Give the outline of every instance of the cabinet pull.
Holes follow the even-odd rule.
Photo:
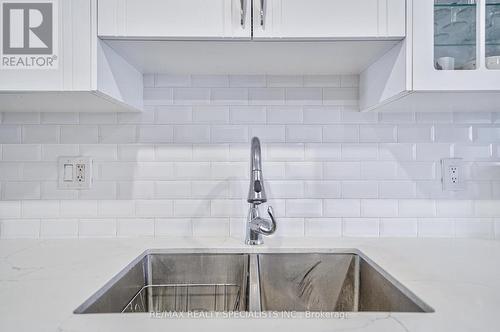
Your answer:
[[[246,0],[240,0],[240,24],[243,29],[245,29],[246,11]]]
[[[265,7],[266,3],[265,0],[260,0],[260,23],[261,27],[264,27],[265,21]]]

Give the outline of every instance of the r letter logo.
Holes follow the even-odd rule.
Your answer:
[[[1,37],[2,37],[1,69],[50,69],[57,68],[58,59],[57,52],[57,11],[56,0],[52,0],[27,2],[0,0],[1,7],[2,29]]]

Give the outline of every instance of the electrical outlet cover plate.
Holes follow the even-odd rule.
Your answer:
[[[59,172],[58,181],[58,185],[60,189],[90,189],[92,182],[92,159],[89,157],[60,157],[58,160],[58,168]]]
[[[463,170],[463,159],[459,158],[452,158],[448,159],[441,159],[441,170],[443,191],[461,191],[465,190],[465,186]]]

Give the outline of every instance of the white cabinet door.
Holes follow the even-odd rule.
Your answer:
[[[405,35],[405,0],[264,0],[253,0],[254,38],[258,38],[317,39],[339,39],[350,38],[354,39],[373,38],[393,38],[402,39]]]
[[[99,36],[103,38],[115,38],[176,39],[219,39],[228,38],[251,39],[251,0],[99,0],[98,25]]]
[[[90,33],[93,28],[91,10],[96,8],[96,2],[87,0],[54,0],[43,3],[51,6],[43,11],[39,15],[42,22],[46,19],[45,15],[52,15],[54,19],[48,20],[53,26],[46,26],[47,30],[53,32],[45,37],[52,41],[52,49],[45,54],[29,53],[11,55],[2,53],[2,61],[6,58],[12,59],[8,66],[4,64],[0,66],[0,92],[17,91],[75,91],[90,90],[92,82],[92,63],[93,59],[92,50],[92,37]],[[24,11],[24,15],[34,15],[33,10],[29,9],[29,5],[38,5],[34,3],[19,4],[28,8],[17,9],[18,13]],[[10,17],[16,9],[2,8],[9,12],[1,13],[11,18],[10,23],[15,26],[14,17]],[[23,48],[31,48],[31,38],[30,42],[24,43]],[[43,47],[51,44],[42,39]],[[14,67],[12,63],[19,63]],[[32,64],[31,60],[37,62]],[[26,65],[18,65],[22,63]]]
[[[435,0],[413,0],[412,8],[413,16],[413,66],[412,70],[413,76],[413,91],[500,91],[500,73],[495,70],[489,70],[485,64],[485,25],[484,21],[485,1],[472,2],[463,4],[452,1],[447,2],[443,1],[435,4]],[[450,67],[453,60],[453,69],[445,70],[439,69],[439,63],[449,62]],[[461,29],[463,25],[466,29]]]

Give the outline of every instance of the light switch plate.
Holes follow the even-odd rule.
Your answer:
[[[465,186],[463,170],[463,159],[459,158],[452,158],[448,159],[441,159],[441,170],[443,191],[460,191],[465,190]]]
[[[58,162],[58,169],[59,173],[58,180],[58,187],[61,189],[89,189],[92,184],[92,159],[89,157],[59,157]]]

